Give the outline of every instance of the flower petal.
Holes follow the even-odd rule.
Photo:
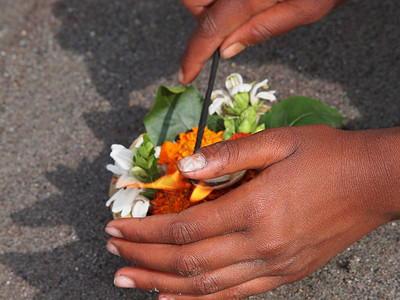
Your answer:
[[[232,88],[238,85],[239,85],[243,84],[243,80],[242,76],[238,73],[233,73],[228,76],[227,77],[225,83],[226,89],[230,92],[228,93],[232,94],[231,92]]]
[[[222,97],[218,97],[210,104],[209,109],[209,115],[211,115],[215,113],[216,111],[219,115],[220,114],[222,107],[222,106],[225,101],[226,100]]]
[[[157,158],[161,157],[160,156],[161,148],[161,146],[157,146],[155,147],[154,148],[155,152],[154,156]]]
[[[150,202],[148,198],[142,195],[138,195],[134,201],[133,204],[131,213],[132,217],[138,218],[142,218],[146,216],[149,208],[150,206]]]
[[[252,105],[258,101],[258,99],[256,95],[259,88],[264,87],[262,88],[267,89],[269,88],[268,83],[268,79],[266,79],[254,85],[250,93],[250,102]]]
[[[121,212],[121,216],[123,217],[127,216],[130,212],[132,208],[133,203],[136,198],[142,191],[142,189],[132,188],[128,188],[124,189],[120,189],[117,193],[115,193],[111,199],[107,201],[106,205],[109,206],[113,201],[112,212],[115,213]]]
[[[118,198],[120,194],[121,193],[119,192],[123,190],[118,190],[120,191],[118,191],[115,193],[114,194],[106,203],[106,205],[107,207],[111,205],[110,204]]]
[[[120,164],[116,163],[116,161],[114,165],[110,164],[106,165],[106,169],[109,171],[113,172],[114,174],[121,175],[127,171],[119,165]]]
[[[116,188],[123,188],[133,183],[137,183],[137,182],[141,183],[141,181],[139,180],[133,175],[129,173],[125,173],[121,175],[116,184]]]
[[[141,146],[144,140],[143,137],[143,135],[141,135],[137,140],[134,146],[134,148],[137,148]]]
[[[253,86],[250,84],[240,84],[235,86],[230,90],[230,94],[233,96],[240,92],[249,92],[251,91]]]
[[[256,93],[256,98],[264,99],[265,100],[274,101],[276,100],[276,96],[273,94],[277,91],[265,91],[261,92],[260,91],[257,95]]]
[[[233,103],[232,99],[228,93],[226,91],[222,90],[216,90],[212,92],[211,98],[212,102],[209,108],[209,114],[211,115],[215,113],[215,112],[221,116],[223,112],[222,108],[224,103],[228,105],[233,107]]]
[[[128,149],[121,145],[114,144],[113,146],[112,144],[112,151],[110,155],[115,161],[115,162],[119,164],[123,169],[128,170],[132,168],[133,161],[133,152],[129,149]]]

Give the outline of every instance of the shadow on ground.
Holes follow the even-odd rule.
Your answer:
[[[54,4],[53,13],[62,23],[55,37],[63,48],[86,55],[85,62],[92,80],[99,94],[110,102],[115,109],[112,113],[85,115],[86,122],[98,139],[102,139],[107,146],[95,161],[82,160],[76,172],[67,166],[59,165],[57,171],[46,174],[48,180],[60,189],[61,194],[50,197],[12,215],[13,221],[22,226],[54,226],[66,224],[74,227],[77,234],[77,240],[69,245],[57,248],[52,251],[28,254],[10,253],[0,257],[1,262],[12,267],[16,274],[41,291],[36,298],[43,299],[63,298],[100,299],[132,298],[137,299],[152,299],[154,294],[137,291],[129,291],[112,288],[110,280],[118,267],[127,263],[107,253],[104,249],[107,238],[103,231],[104,226],[110,217],[109,211],[98,204],[107,194],[107,183],[110,177],[103,168],[108,161],[109,146],[113,143],[129,144],[134,136],[143,131],[140,117],[129,123],[120,120],[132,120],[132,116],[145,116],[146,110],[137,106],[126,109],[130,93],[143,88],[160,78],[176,74],[185,43],[194,27],[192,19],[176,1],[94,0],[60,0]],[[399,125],[400,107],[399,95],[400,57],[398,16],[400,8],[394,1],[383,0],[379,1],[354,1],[316,24],[282,36],[261,46],[254,47],[236,59],[238,63],[253,66],[272,63],[287,65],[296,70],[301,66],[301,72],[326,81],[341,83],[352,103],[361,111],[362,118],[348,125],[350,129],[392,126]],[[100,124],[97,120],[108,120]]]

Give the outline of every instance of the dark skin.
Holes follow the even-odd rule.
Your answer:
[[[105,230],[112,236],[106,246],[109,251],[123,257],[138,266],[123,268],[117,271],[114,283],[118,286],[160,291],[159,299],[239,299],[265,292],[305,277],[350,245],[381,225],[400,218],[400,128],[359,131],[343,131],[320,125],[270,129],[242,139],[218,143],[198,150],[206,161],[205,168],[188,172],[184,166],[190,165],[190,157],[178,165],[183,176],[195,179],[204,179],[248,169],[256,169],[260,171],[256,178],[216,200],[195,206],[180,213],[147,217],[142,219],[121,219],[110,221]],[[199,23],[183,55],[179,80],[184,84],[191,82],[197,75],[205,62],[219,46],[223,58],[232,57],[247,47],[267,40],[295,28],[318,20],[344,1],[340,0],[298,0],[276,1],[181,0]]]
[[[181,84],[188,84],[197,76],[205,62],[209,59],[216,49],[220,47],[221,58],[226,59],[232,57],[242,51],[247,47],[265,42],[270,39],[284,33],[301,26],[315,22],[327,14],[333,9],[347,0],[266,0],[262,1],[256,0],[180,0],[198,22],[198,26],[193,34],[183,55],[178,77]]]
[[[218,143],[198,150],[206,160],[206,166],[197,171],[185,172],[181,171],[184,176],[195,179],[211,178],[245,169],[256,169],[260,171],[256,178],[216,200],[190,208],[180,213],[146,217],[142,219],[122,219],[110,221],[105,231],[117,237],[112,237],[107,246],[109,250],[140,266],[122,268],[116,274],[116,285],[121,278],[130,278],[138,289],[150,290],[155,288],[161,292],[159,297],[166,296],[175,299],[239,299],[271,290],[281,285],[297,281],[314,271],[337,254],[371,231],[384,224],[400,217],[400,148],[400,128],[359,131],[344,131],[321,125],[270,129],[242,139]]]

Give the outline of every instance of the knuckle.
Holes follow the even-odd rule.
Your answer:
[[[213,11],[208,11],[201,19],[198,26],[197,31],[198,36],[204,38],[210,38],[216,36],[216,32],[217,33],[219,28],[217,20],[212,12]]]
[[[277,129],[272,129],[268,131],[262,132],[265,134],[265,138],[262,139],[264,148],[268,149],[272,157],[279,157],[286,158],[297,150],[301,142],[300,136],[296,133],[296,129],[292,129],[295,127],[284,127]]]
[[[270,29],[268,25],[260,23],[259,23],[252,27],[252,30],[251,35],[255,37],[256,41],[259,43],[263,43],[273,38],[274,36],[271,29]]]
[[[158,277],[156,276],[150,276],[149,278],[148,285],[147,289],[151,291],[158,290],[160,287],[160,281]]]
[[[217,174],[223,173],[227,166],[232,165],[237,165],[240,161],[240,152],[238,147],[235,141],[224,141],[202,148],[201,152],[208,158],[210,157],[214,158],[212,160],[216,167],[215,172]]]
[[[175,222],[170,225],[169,232],[169,238],[171,242],[178,245],[182,245],[190,243],[193,241],[193,231],[191,227],[190,223],[182,222]]]
[[[204,276],[198,276],[193,278],[193,288],[197,294],[210,294],[218,292],[221,288],[218,282],[214,276],[206,275],[202,275]]]
[[[295,266],[296,259],[293,257],[289,258],[287,258],[279,260],[280,261],[273,264],[272,263],[271,270],[274,275],[287,275],[298,272],[297,268],[293,267]]]
[[[175,261],[175,267],[176,271],[179,275],[186,276],[195,276],[201,273],[201,266],[200,261],[195,255],[187,253],[181,253],[177,254]]]
[[[239,150],[236,144],[236,142],[232,141],[229,141],[225,142],[221,142],[219,146],[218,152],[222,154],[222,159],[219,160],[219,167],[221,170],[225,169],[228,164],[232,165],[236,165],[239,163],[239,159],[240,155]]]
[[[261,243],[258,249],[258,254],[262,257],[278,258],[282,256],[281,255],[285,254],[287,250],[289,245],[287,241],[285,239],[281,238],[270,239],[266,244],[265,242]]]

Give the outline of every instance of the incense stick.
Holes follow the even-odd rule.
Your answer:
[[[213,88],[215,80],[218,65],[220,56],[219,53],[219,47],[214,53],[212,59],[212,63],[209,80],[208,86],[205,97],[203,105],[200,119],[199,123],[198,130],[195,147],[194,149],[194,153],[200,148],[207,120],[208,112],[209,105],[211,104],[211,95]]]

